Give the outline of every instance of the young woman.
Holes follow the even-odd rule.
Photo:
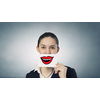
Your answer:
[[[61,63],[57,63],[55,66],[55,68],[49,67],[37,67],[33,70],[31,72],[27,73],[26,78],[77,78],[77,76],[75,70],[73,68],[66,66],[65,66]],[[59,43],[58,39],[55,34],[54,34],[50,32],[46,32],[40,36],[38,40],[38,43],[36,48],[39,53],[42,54],[54,54],[58,53],[60,49],[59,47]]]

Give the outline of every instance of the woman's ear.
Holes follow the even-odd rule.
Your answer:
[[[39,51],[39,47],[36,46],[36,49],[38,53]]]
[[[59,46],[57,49],[57,54],[59,52],[60,48]]]

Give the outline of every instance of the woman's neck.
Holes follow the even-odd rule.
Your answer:
[[[48,77],[46,76],[51,72],[52,68],[53,67],[41,67],[40,69],[41,73],[44,77]]]

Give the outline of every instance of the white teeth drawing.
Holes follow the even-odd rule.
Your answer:
[[[51,58],[49,59],[42,59],[45,60],[51,60]]]

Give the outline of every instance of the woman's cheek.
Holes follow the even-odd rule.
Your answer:
[[[44,50],[40,51],[43,53],[41,54],[46,54],[46,51]]]
[[[51,52],[53,53],[51,54],[56,54],[58,52],[55,50]]]

